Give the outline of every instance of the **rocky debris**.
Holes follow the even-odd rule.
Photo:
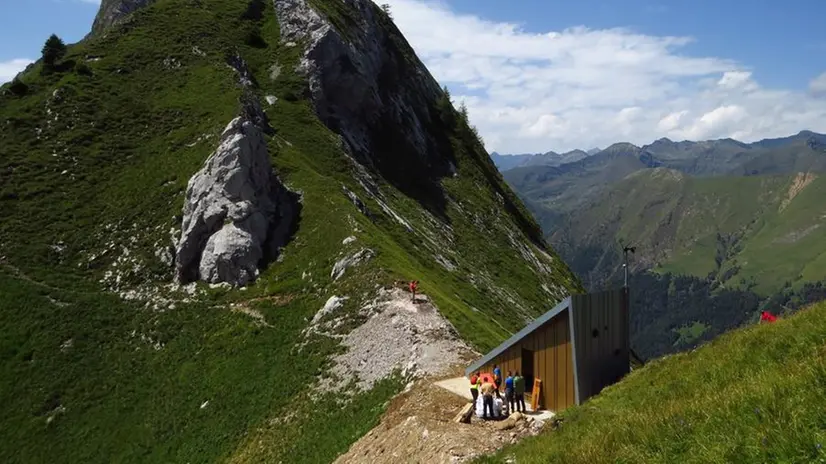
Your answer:
[[[130,334],[130,338],[136,338],[150,347],[156,351],[160,351],[165,347],[165,343],[162,342],[151,334],[139,333],[134,329]],[[140,349],[138,346],[136,349]]]
[[[230,122],[222,134],[218,148],[206,161],[202,169],[191,178],[188,184],[184,206],[181,237],[176,246],[175,271],[176,281],[184,283],[200,280],[215,284],[224,282],[237,286],[244,286],[254,281],[259,273],[259,268],[265,261],[273,259],[290,234],[295,212],[294,198],[280,182],[273,172],[262,125],[267,121],[259,106],[245,104],[243,114]]]
[[[441,316],[436,308],[424,298],[414,304],[409,294],[399,289],[381,289],[376,299],[362,306],[356,315],[345,313],[339,318],[332,318],[321,324],[322,317],[317,314],[311,326],[322,334],[341,325],[344,318],[353,317],[367,321],[347,334],[337,337],[347,352],[334,356],[331,378],[323,379],[320,385],[321,391],[338,391],[347,385],[350,380],[356,380],[356,390],[368,390],[378,381],[398,372],[409,378],[442,373],[453,365],[463,363],[477,355],[458,336],[453,326]],[[330,314],[331,310],[322,308],[321,313]]]
[[[278,100],[279,99],[275,96],[271,95],[267,95],[266,97],[265,95],[265,99],[269,105],[271,105],[275,104]]]
[[[251,87],[255,85],[254,78],[245,60],[239,55],[235,54],[230,56],[227,61],[227,65],[238,74],[239,84],[243,87]]]
[[[94,21],[92,29],[92,34],[98,34],[102,32],[107,28],[124,21],[128,16],[139,9],[148,6],[156,0],[102,0],[99,11]]]
[[[519,252],[525,261],[531,264],[538,273],[548,275],[553,275],[553,269],[551,264],[554,260],[550,255],[531,244],[525,243],[518,238],[522,235],[517,230],[507,229],[507,235],[512,247]]]
[[[437,263],[438,263],[449,272],[452,272],[456,270],[456,265],[446,258],[440,254],[436,254],[434,257]]]
[[[172,57],[168,57],[164,59],[163,63],[164,67],[171,70],[172,69],[177,69],[181,67],[182,65],[180,61],[176,58]]]
[[[324,317],[333,313],[342,306],[345,301],[349,299],[349,297],[345,297],[331,296],[327,301],[322,309],[315,314],[311,322],[311,326],[317,325]]]
[[[796,175],[790,186],[786,196],[783,200],[779,208],[779,212],[781,212],[788,207],[788,206],[796,196],[802,192],[805,188],[819,177],[816,173],[809,172],[803,173],[801,172]]]
[[[358,239],[354,236],[348,236],[342,241],[342,245],[347,245],[356,241]]]
[[[339,279],[344,275],[347,268],[358,265],[363,262],[370,260],[375,254],[373,250],[364,248],[354,254],[341,259],[334,264],[331,273],[331,278],[335,281]]]
[[[269,69],[269,76],[272,81],[273,81],[277,80],[280,75],[282,70],[281,66],[276,63],[272,65]]]
[[[60,404],[52,410],[47,413],[46,424],[50,424],[56,419],[58,415],[62,415],[66,412],[66,408],[61,404]]]
[[[52,304],[56,306],[61,308],[69,306],[69,303],[63,302],[47,296],[47,300]]]
[[[440,463],[461,463],[468,462],[482,455],[493,453],[504,446],[509,445],[534,434],[535,424],[543,425],[530,414],[524,416],[515,414],[503,421],[485,421],[471,415],[469,424],[454,421],[469,404],[465,399],[434,385],[433,379],[426,379],[417,382],[407,391],[392,399],[380,423],[336,460],[336,464],[354,463],[365,464],[393,464],[401,462]],[[507,430],[500,430],[502,423],[507,424]]]
[[[346,187],[347,186],[342,185],[342,189],[345,195],[356,207],[361,213],[370,218],[372,218],[372,214],[368,208],[357,195]]]
[[[381,209],[389,216],[395,219],[398,223],[404,227],[407,232],[412,233],[414,230],[410,223],[404,218],[398,214],[387,205],[380,197],[374,196],[374,200],[378,203]]]
[[[74,341],[72,337],[61,343],[60,350],[60,351],[64,353],[68,351],[73,347]]]

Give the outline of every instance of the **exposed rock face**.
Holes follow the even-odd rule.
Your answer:
[[[434,114],[434,105],[443,93],[439,86],[386,15],[371,0],[339,0],[358,12],[349,17],[355,24],[349,24],[346,31],[337,30],[329,20],[314,10],[303,0],[274,0],[283,42],[307,44],[297,71],[308,77],[310,96],[319,117],[326,125],[342,136],[360,162],[378,169],[383,176],[404,190],[406,182],[414,175],[420,183],[422,179],[442,177],[449,174],[450,156],[439,138],[445,134]]]
[[[135,11],[148,5],[156,0],[102,0],[99,11],[94,21],[92,29],[92,34],[97,34],[101,32],[105,29],[124,20],[129,15]]]
[[[182,234],[176,248],[176,280],[185,283],[200,279],[210,283],[226,282],[238,286],[243,286],[255,280],[263,263],[274,256],[289,236],[295,212],[293,197],[280,183],[273,173],[263,129],[259,123],[265,120],[259,108],[246,104],[243,114],[231,121],[222,134],[218,148],[206,161],[202,169],[191,178],[188,184],[183,212]]]

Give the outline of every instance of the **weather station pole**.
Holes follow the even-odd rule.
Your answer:
[[[624,288],[628,289],[628,252],[635,253],[636,247],[631,247],[625,246],[623,247],[624,259],[623,267],[624,269]]]

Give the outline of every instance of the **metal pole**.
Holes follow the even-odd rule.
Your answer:
[[[628,284],[628,277],[627,256],[628,258],[627,248],[623,248],[624,256],[624,261],[623,265],[624,271],[624,288],[627,288]]]
[[[628,288],[628,252],[635,253],[635,247],[623,246],[624,257],[624,261],[623,265],[624,269],[624,288]]]

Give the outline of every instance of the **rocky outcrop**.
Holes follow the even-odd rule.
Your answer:
[[[132,13],[154,2],[156,0],[102,0],[99,11],[94,21],[92,29],[92,34],[98,34],[107,28],[122,21]]]
[[[306,47],[297,71],[308,79],[311,100],[320,119],[331,129],[341,135],[349,147],[349,151],[362,163],[378,171],[383,177],[403,190],[414,178],[419,187],[423,182],[449,175],[452,155],[443,140],[445,132],[434,110],[437,101],[443,94],[438,84],[417,57],[390,19],[371,0],[340,0],[349,12],[346,16],[346,30],[341,30],[303,0],[274,0],[282,41],[288,45],[301,44]]]
[[[183,212],[182,235],[176,247],[176,280],[183,283],[200,280],[212,283],[224,282],[237,286],[247,285],[257,278],[260,267],[275,256],[292,231],[297,205],[293,195],[279,182],[272,169],[264,133],[267,128],[261,126],[266,120],[259,107],[247,102],[242,115],[232,120],[223,132],[218,148],[206,161],[202,169],[191,178],[188,184]]]

